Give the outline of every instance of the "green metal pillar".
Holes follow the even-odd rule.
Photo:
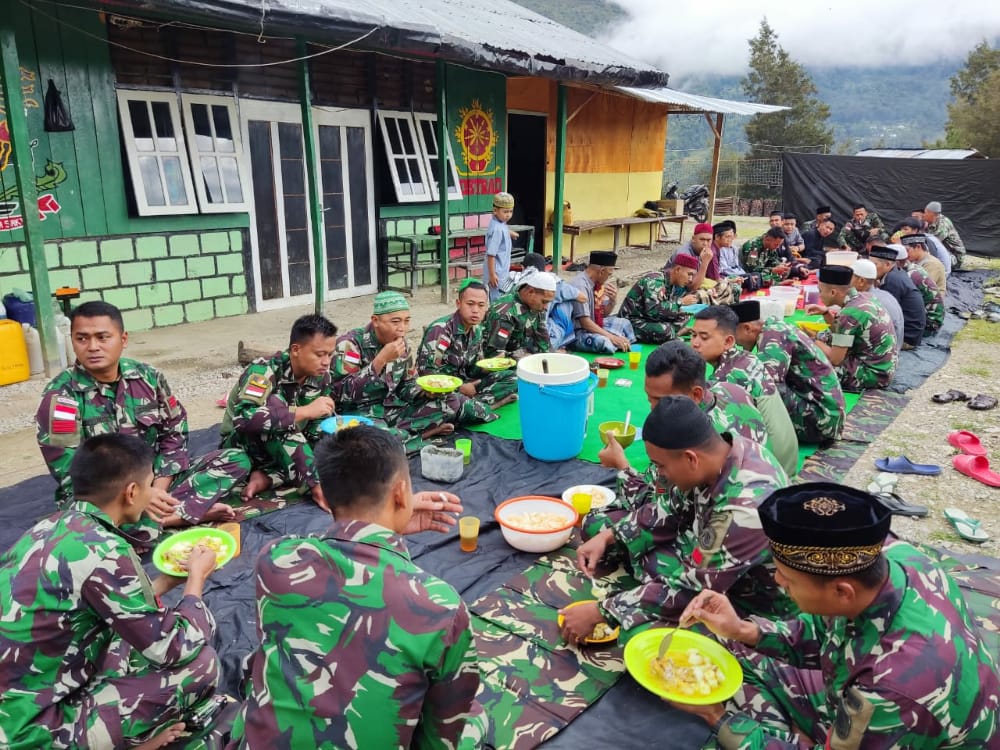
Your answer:
[[[565,191],[566,135],[567,127],[567,88],[560,82],[557,89],[555,172],[554,176],[554,205],[552,218],[553,232],[553,244],[552,263],[554,268],[557,272],[561,266],[563,238],[563,207]]]
[[[436,87],[438,95],[437,106],[437,126],[436,131],[438,158],[437,182],[439,189],[439,220],[441,228],[440,241],[440,269],[441,299],[443,303],[449,302],[449,233],[448,181],[449,167],[447,158],[448,150],[447,96],[446,91],[447,77],[446,63],[442,60],[438,60],[436,66]]]
[[[31,289],[34,296],[36,324],[40,334],[46,375],[53,376],[60,370],[59,349],[61,345],[55,326],[52,297],[40,219],[37,208],[38,198],[32,162],[30,140],[21,86],[19,60],[11,14],[7,13],[0,18],[0,73],[12,154],[11,159],[14,166],[15,182],[20,199]]]
[[[314,133],[308,60],[304,59],[308,53],[306,43],[303,38],[297,37],[297,50],[300,61],[300,100],[305,152],[304,156],[306,171],[312,241],[314,278],[314,312],[322,315],[325,295],[325,260],[323,250],[323,210],[319,193],[318,169],[318,154]]]

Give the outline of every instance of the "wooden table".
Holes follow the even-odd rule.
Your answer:
[[[571,236],[569,261],[573,261],[575,257],[575,238],[584,232],[589,232],[601,228],[614,228],[614,248],[616,252],[621,246],[621,230],[625,228],[625,241],[624,246],[630,246],[630,231],[632,226],[645,224],[649,226],[649,237],[648,246],[651,250],[655,242],[654,229],[665,230],[665,222],[680,224],[679,239],[682,239],[684,223],[688,216],[675,216],[638,217],[634,216],[605,219],[583,220],[563,226],[563,233]]]

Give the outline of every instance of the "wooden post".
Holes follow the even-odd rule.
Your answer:
[[[449,300],[450,283],[449,270],[449,234],[448,180],[449,168],[447,157],[448,151],[447,95],[446,97],[447,72],[446,63],[439,59],[436,64],[437,110],[437,127],[436,131],[438,158],[438,170],[437,177],[439,197],[439,220],[441,228],[440,241],[440,267],[441,301],[446,304]]]
[[[318,157],[311,106],[311,97],[308,62],[305,58],[307,54],[307,46],[304,38],[296,37],[297,53],[300,58],[300,95],[301,115],[304,139],[304,155],[309,203],[309,214],[312,238],[314,277],[314,312],[320,316],[323,312],[325,293],[325,266],[323,234],[323,209],[319,192],[318,171]]]
[[[715,141],[713,151],[708,200],[707,222],[714,223],[714,215],[718,177],[724,122],[724,113],[717,113],[716,120],[714,127],[709,113],[704,114],[715,136]]]
[[[28,268],[36,315],[36,325],[40,335],[46,375],[53,377],[60,369],[59,348],[61,344],[56,328],[41,222],[37,208],[38,198],[32,162],[30,140],[20,80],[20,67],[12,16],[7,12],[0,20],[0,75],[11,148],[11,161],[14,167],[15,184],[20,197],[24,239],[27,249]],[[17,252],[13,247],[9,252]]]
[[[567,123],[567,107],[568,95],[567,88],[560,82],[557,87],[556,138],[556,147],[554,171],[554,202],[552,222],[553,230],[553,247],[552,262],[554,270],[558,272],[561,266],[563,235],[563,208],[565,188],[566,139]]]

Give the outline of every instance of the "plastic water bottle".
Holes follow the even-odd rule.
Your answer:
[[[72,348],[72,342],[70,333],[71,327],[71,322],[68,316],[65,315],[57,301],[54,305],[54,314],[55,326],[57,334],[60,365],[64,370],[68,364],[73,364],[75,360],[75,354]]]
[[[3,303],[1,299],[0,302],[0,319],[6,319],[7,315],[6,308]]]
[[[22,327],[29,357],[29,367],[31,375],[35,375],[44,372],[44,360],[39,333],[34,327],[27,323],[22,323]]]

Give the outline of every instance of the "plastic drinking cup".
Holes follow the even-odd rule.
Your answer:
[[[480,520],[476,517],[466,516],[460,518],[458,522],[459,527],[460,545],[460,549],[464,552],[473,552],[477,549]]]
[[[609,370],[603,368],[597,369],[598,384],[598,388],[604,388],[606,387],[609,375]]]
[[[641,350],[633,350],[629,352],[629,366],[631,370],[638,370],[642,354]]]
[[[585,515],[590,512],[592,503],[592,495],[589,493],[582,492],[572,494],[571,501],[573,507],[579,515],[578,526],[582,524],[582,520]]]
[[[455,444],[455,448],[463,453],[463,463],[466,465],[470,464],[472,444],[472,439],[456,439]]]

